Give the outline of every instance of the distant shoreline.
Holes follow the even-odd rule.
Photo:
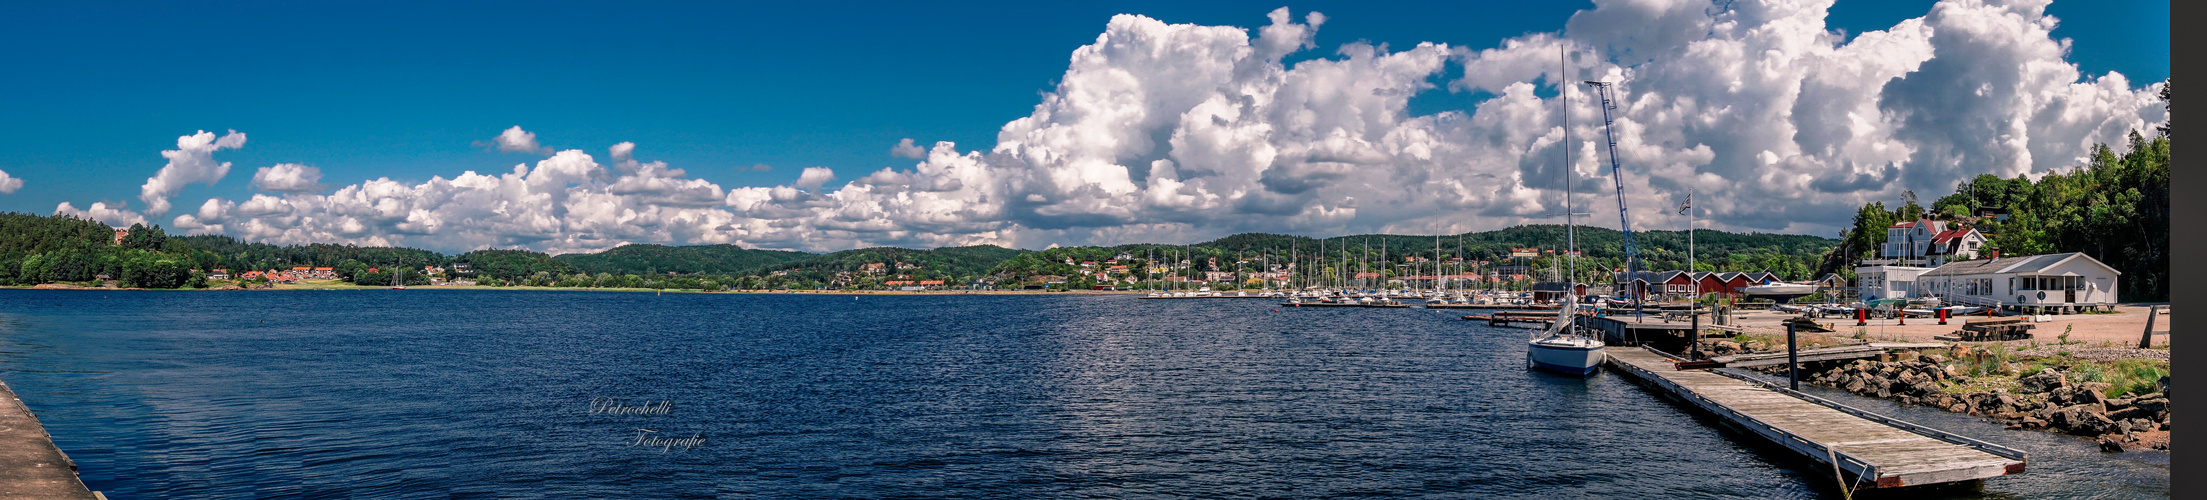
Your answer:
[[[789,294],[834,295],[1020,295],[1090,294],[1101,295],[1141,294],[1148,291],[1136,290],[1080,290],[1058,291],[1024,290],[937,290],[915,291],[873,290],[737,290],[703,291],[691,289],[611,288],[581,287],[538,287],[518,286],[502,287],[475,285],[456,286],[448,285],[407,286],[406,290],[499,290],[641,292],[711,294]],[[21,290],[198,292],[203,291],[300,291],[383,290],[390,287],[378,285],[329,284],[292,285],[269,288],[222,288],[218,287],[200,288],[155,289],[116,287],[90,287],[48,284],[32,286],[5,286],[0,289]]]

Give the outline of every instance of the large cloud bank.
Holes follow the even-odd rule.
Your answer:
[[[724,188],[658,162],[640,162],[634,143],[613,145],[602,161],[580,149],[551,152],[518,126],[493,139],[499,150],[550,155],[497,174],[466,173],[415,184],[378,179],[322,191],[309,168],[280,164],[255,175],[263,193],[241,201],[214,199],[172,220],[176,228],[281,243],[332,242],[410,245],[449,250],[518,246],[556,252],[594,250],[631,242],[720,243],[819,251],[878,245],[929,247],[986,243],[1019,247],[1195,240],[1250,230],[1325,235],[1360,232],[1445,233],[1555,220],[1568,177],[1581,210],[1606,214],[1615,207],[1600,108],[1580,80],[1614,81],[1616,151],[1639,228],[1677,228],[1674,207],[1690,187],[1718,229],[1830,234],[1860,202],[1896,199],[1904,189],[1937,194],[1980,172],[2008,176],[2073,167],[2094,142],[2114,143],[2169,120],[2157,84],[2135,85],[2120,74],[2085,75],[2066,60],[2068,41],[2053,39],[2045,0],[1947,0],[1889,29],[1848,36],[1824,29],[1828,1],[1603,0],[1571,17],[1564,33],[1534,33],[1479,51],[1434,42],[1394,48],[1353,43],[1290,66],[1282,58],[1311,49],[1324,15],[1276,10],[1260,29],[1172,24],[1136,15],[1114,16],[1094,43],[1073,51],[1067,71],[1028,116],[1006,123],[989,150],[962,152],[952,143],[899,142],[891,155],[920,160],[910,167],[851,174],[811,167],[786,186]],[[204,156],[227,142],[202,133],[182,139],[169,167],[146,185],[148,213],[163,213],[176,186],[222,175]],[[1471,110],[1412,115],[1408,102],[1421,92],[1491,93]],[[118,221],[138,215],[100,203],[87,212],[63,203],[59,211]],[[1555,89],[1569,88],[1568,141]]]

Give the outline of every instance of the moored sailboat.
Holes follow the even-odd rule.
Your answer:
[[[1576,324],[1579,303],[1568,285],[1556,317],[1549,327],[1528,342],[1528,366],[1556,372],[1582,376],[1594,373],[1606,359],[1604,343],[1601,339],[1584,334]],[[1571,269],[1565,276],[1564,283],[1576,283],[1575,215],[1572,211],[1570,181],[1566,179],[1565,207],[1567,246],[1565,253]],[[1566,141],[1568,145],[1568,105],[1564,104]],[[1561,98],[1567,103],[1569,85],[1558,85],[1563,87]],[[1565,147],[1565,165],[1569,165],[1569,148]]]

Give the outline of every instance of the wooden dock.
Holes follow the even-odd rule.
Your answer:
[[[1522,311],[1496,311],[1484,316],[1473,315],[1463,317],[1467,320],[1479,320],[1483,318],[1490,326],[1503,327],[1519,326],[1517,324],[1537,325],[1538,328],[1546,328],[1552,326],[1559,314],[1557,311]]]
[[[35,415],[4,383],[0,383],[0,499],[92,499],[101,498],[87,488],[78,477],[75,464],[53,442]]]
[[[1824,466],[1817,474],[1830,474],[1835,460],[1850,488],[1890,488],[1976,480],[2023,472],[2028,458],[2020,451],[1886,417],[1741,376],[1705,370],[1676,370],[1673,358],[1646,349],[1610,347],[1605,364],[1742,429],[1802,455]]]
[[[1430,309],[1468,309],[1491,310],[1508,310],[1521,309],[1525,307],[1524,305],[1514,304],[1427,304],[1423,307]]]
[[[1580,327],[1600,332],[1605,342],[1611,346],[1637,346],[1649,344],[1667,348],[1683,347],[1692,329],[1691,322],[1664,322],[1658,314],[1651,314],[1639,319],[1628,313],[1622,316],[1579,316]],[[1712,325],[1704,322],[1703,329],[1715,329]]]

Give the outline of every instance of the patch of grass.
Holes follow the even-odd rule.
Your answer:
[[[2087,363],[2076,366],[2068,377],[2074,382],[2098,382],[2110,384],[2105,394],[2108,398],[2117,398],[2129,395],[2150,393],[2158,390],[2158,380],[2169,374],[2168,368],[2155,361],[2143,360],[2123,360],[2105,363]]]
[[[1982,349],[1960,357],[1949,363],[1960,372],[1974,378],[2004,375],[2003,368],[2014,356],[2004,345],[1994,344]]]

